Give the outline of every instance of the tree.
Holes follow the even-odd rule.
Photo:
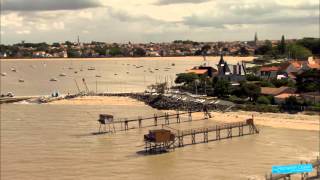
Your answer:
[[[145,56],[146,55],[146,51],[142,48],[138,47],[140,48],[135,48],[133,52],[133,55],[135,56],[142,57],[140,56]]]
[[[220,97],[224,97],[230,94],[230,83],[228,81],[220,79],[218,79],[214,84],[214,95]]]
[[[259,96],[261,92],[261,90],[260,86],[258,86],[254,84],[242,83],[241,86],[243,93],[250,98],[250,101],[256,101]]]
[[[264,44],[264,45],[261,46],[256,49],[255,54],[263,55],[267,54],[267,53],[272,51],[272,45],[271,41],[267,40],[266,40]]]
[[[178,84],[184,84],[184,85],[193,83],[195,81],[193,80],[199,79],[199,76],[193,73],[179,73],[181,74],[177,74],[177,76],[175,80],[175,83]]]
[[[257,100],[257,103],[260,104],[267,104],[265,105],[271,104],[270,100],[265,96],[259,96]]]
[[[148,89],[151,89],[151,91],[155,91],[157,93],[161,93],[161,94],[165,93],[165,91],[167,88],[168,87],[167,82],[163,82],[165,83],[159,83],[153,84],[149,86],[148,85]]]
[[[243,55],[249,55],[249,52],[247,48],[243,46],[242,46],[239,51],[240,54]]]
[[[290,106],[295,106],[300,105],[300,104],[295,96],[289,96],[289,97],[285,99],[285,105]]]
[[[297,75],[297,83],[296,83],[298,91],[301,92],[312,92],[319,91],[320,87],[320,70],[315,69],[311,69]]]
[[[288,52],[290,57],[296,59],[305,59],[311,56],[312,56],[312,52],[308,49],[300,45],[292,43],[293,44],[289,44],[287,48],[287,52]]]
[[[279,46],[278,44],[278,49],[280,54],[284,54],[286,51],[286,47],[285,38],[283,34],[282,36]]]
[[[112,48],[108,49],[109,51],[109,55],[113,56],[117,56],[122,55],[122,52],[120,48],[118,47],[110,47]]]
[[[312,51],[313,54],[315,54],[319,55],[320,53],[320,38],[304,38],[300,40],[298,40],[297,44],[303,46],[311,51]]]

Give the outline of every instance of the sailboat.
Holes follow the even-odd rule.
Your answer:
[[[51,78],[50,81],[59,81],[55,78]]]
[[[16,72],[16,70],[13,66],[11,69],[12,72]]]

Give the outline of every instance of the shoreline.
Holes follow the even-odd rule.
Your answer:
[[[0,59],[0,61],[6,62],[15,61],[66,61],[70,60],[85,61],[98,61],[117,60],[169,60],[167,59],[174,60],[184,60],[188,59],[193,60],[199,60],[203,61],[203,57],[201,56],[166,56],[164,57],[111,57],[91,58],[4,58]],[[223,56],[226,60],[231,61],[233,60],[254,61],[252,60],[257,57],[253,56]],[[207,60],[216,60],[220,58],[220,56],[206,56]]]
[[[225,112],[215,111],[211,111],[212,116],[213,117],[209,119],[212,120],[223,123],[228,123],[241,121],[245,119],[251,118],[253,114],[255,124],[257,125],[270,127],[275,128],[282,128],[296,130],[301,130],[320,131],[319,115],[308,115],[300,113],[295,114],[279,113],[264,113],[249,111],[233,111]],[[90,96],[88,97],[78,97],[71,99],[67,99],[55,101],[47,103],[53,105],[100,105],[133,106],[149,106],[143,102],[136,99],[130,97],[108,96]],[[203,113],[196,113],[195,117],[200,119],[203,115]],[[162,110],[166,112],[169,110]]]

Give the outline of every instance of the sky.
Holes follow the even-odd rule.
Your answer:
[[[101,41],[110,43],[115,42],[122,43],[131,42],[136,43],[159,42],[170,42],[174,40],[189,40],[209,42],[216,41],[244,41],[253,40],[256,31],[260,40],[271,39],[280,39],[283,34],[287,39],[307,37],[319,37],[319,0],[194,0],[1,0],[1,44],[10,44],[17,43],[23,40],[27,42],[55,42],[76,41],[78,34],[81,42]]]

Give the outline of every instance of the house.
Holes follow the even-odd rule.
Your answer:
[[[291,96],[293,96],[297,98],[297,99],[301,99],[299,94],[289,93],[282,93],[276,96],[274,96],[275,103],[277,104],[281,104],[285,102],[285,100]]]
[[[189,70],[187,70],[188,73],[192,73],[196,74],[200,76],[200,75],[204,75],[210,77],[210,78],[214,77],[217,73],[217,70],[210,66],[195,66],[195,67]]]
[[[217,76],[219,79],[224,79],[230,81],[238,82],[246,80],[245,79],[246,71],[245,64],[243,63],[238,63],[235,65],[230,65],[223,59],[223,55],[221,54],[220,60],[218,64],[217,65],[218,69]]]
[[[39,57],[44,58],[42,57],[47,57],[47,55],[45,51],[35,51],[34,53],[33,51],[32,57]]]
[[[261,87],[261,94],[264,95],[276,96],[284,93],[295,93],[296,89],[294,88],[282,86],[282,87],[277,88],[269,87]]]
[[[258,76],[262,78],[268,79],[275,78],[277,77],[279,70],[280,72],[281,67],[279,66],[264,66],[260,68],[257,74],[257,76]]]

